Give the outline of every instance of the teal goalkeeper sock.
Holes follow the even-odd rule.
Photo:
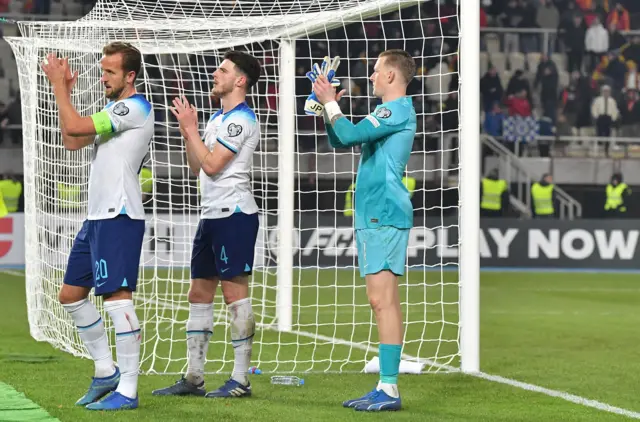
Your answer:
[[[401,355],[402,345],[379,344],[380,375],[380,380],[382,383],[393,384],[397,384]]]

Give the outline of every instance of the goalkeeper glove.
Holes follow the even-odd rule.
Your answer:
[[[320,75],[324,75],[327,79],[334,87],[338,87],[340,85],[340,81],[335,76],[340,63],[340,57],[336,56],[332,62],[329,56],[325,56],[320,67],[316,62],[313,66],[311,71],[307,72],[306,76],[314,83]],[[305,103],[304,110],[307,115],[319,116],[324,112],[324,107],[318,100],[316,95],[313,91],[307,98]]]

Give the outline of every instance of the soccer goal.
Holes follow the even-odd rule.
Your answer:
[[[103,45],[112,41],[129,41],[143,52],[144,69],[138,79],[138,88],[153,104],[157,125],[147,164],[154,174],[153,191],[147,201],[147,227],[135,305],[142,325],[141,369],[147,373],[181,373],[186,367],[185,324],[188,310],[189,264],[191,243],[198,220],[198,187],[196,178],[190,175],[178,126],[168,108],[174,96],[185,95],[197,106],[202,126],[220,105],[210,98],[211,74],[228,48],[243,49],[261,59],[264,73],[247,101],[256,111],[262,128],[262,140],[254,156],[253,187],[262,215],[251,292],[258,328],[254,343],[254,363],[266,372],[360,372],[377,353],[377,331],[359,274],[349,206],[360,151],[329,149],[322,120],[304,115],[303,104],[312,87],[304,73],[326,56],[342,56],[338,76],[348,93],[341,106],[349,117],[359,121],[376,107],[368,77],[380,51],[401,47],[414,56],[420,72],[409,88],[418,116],[418,132],[406,175],[413,188],[415,226],[411,233],[407,275],[401,278],[400,288],[405,327],[403,358],[424,364],[422,371],[478,371],[478,227],[479,145],[478,126],[478,1],[466,1],[461,11],[432,1],[376,0],[269,0],[100,0],[87,16],[75,22],[21,22],[22,37],[9,39],[18,64],[22,100],[25,176],[27,306],[32,337],[78,356],[89,357],[57,297],[71,243],[86,214],[87,187],[92,147],[71,153],[62,147],[54,98],[39,65],[48,52],[69,57],[70,65],[81,74],[71,100],[83,115],[99,112],[105,104],[99,62]],[[226,312],[219,294],[215,306],[215,325],[205,371],[229,371],[233,363]]]

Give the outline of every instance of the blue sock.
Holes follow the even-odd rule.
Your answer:
[[[401,355],[402,345],[380,344],[379,347],[380,373],[380,380],[382,383],[393,384],[397,384]]]

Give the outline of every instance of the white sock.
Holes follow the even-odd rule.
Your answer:
[[[141,338],[139,322],[135,312],[132,300],[115,300],[104,302],[104,307],[110,316],[114,326],[116,334],[116,350],[117,360],[121,374],[121,378],[116,391],[125,396],[131,398],[137,398],[137,384],[139,369],[140,346]]]
[[[255,331],[255,322],[250,300],[248,297],[229,304],[229,310],[231,314],[231,337],[235,358],[232,378],[244,385],[248,385],[248,369],[251,359],[253,339]]]
[[[386,394],[393,398],[398,398],[399,396],[399,391],[397,385],[397,384],[382,383],[380,380],[379,382],[376,389],[384,391]]]
[[[199,385],[204,382],[204,368],[208,349],[209,341],[213,332],[213,303],[204,304],[192,303],[189,310],[189,318],[186,325],[186,329],[188,352],[188,365],[186,379],[194,385]]]
[[[78,329],[79,335],[87,349],[95,364],[95,377],[100,378],[109,377],[115,373],[115,368],[103,321],[94,304],[86,299],[70,304],[63,304],[64,309],[70,314],[75,324]]]

